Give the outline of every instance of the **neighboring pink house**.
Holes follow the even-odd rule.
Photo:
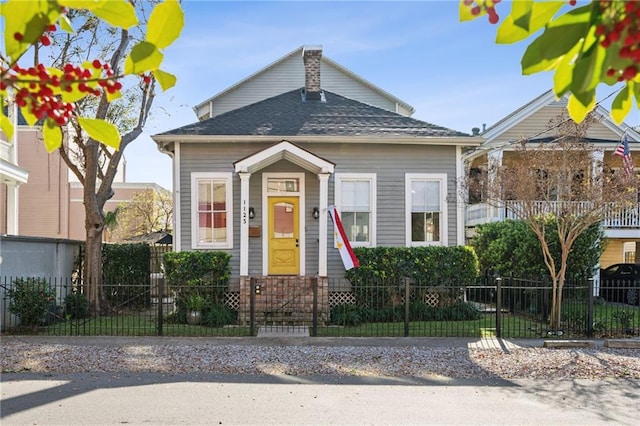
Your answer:
[[[2,153],[0,167],[0,234],[72,239],[77,240],[85,240],[83,193],[82,187],[57,152],[47,153],[42,140],[42,132],[40,127],[29,127],[24,122],[17,125],[16,140],[12,143],[8,143],[4,134],[0,132],[0,153]],[[139,183],[125,182],[126,161],[122,161],[120,170],[113,184],[114,196],[105,204],[105,212],[113,211],[120,203],[128,201],[138,192],[149,190],[159,191],[163,188],[154,183]]]

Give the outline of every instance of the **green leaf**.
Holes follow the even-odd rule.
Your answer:
[[[62,130],[52,119],[46,118],[43,128],[44,143],[46,150],[50,153],[57,149],[62,145],[63,137]]]
[[[146,40],[160,49],[165,48],[174,42],[179,36],[184,26],[184,14],[179,4],[176,0],[166,0],[165,2],[158,5],[153,9],[147,25],[147,29]]]
[[[29,126],[35,126],[38,120],[36,116],[30,112],[31,106],[29,101],[26,102],[29,102],[25,106],[20,108],[20,110],[25,120]]]
[[[562,59],[555,65],[554,84],[554,93],[559,97],[564,95],[568,91],[572,81],[573,73],[573,58],[579,49],[577,44],[572,50],[562,57]]]
[[[77,9],[85,9],[90,11],[99,18],[113,26],[126,29],[139,24],[134,7],[129,1],[125,0],[59,0],[60,4],[67,7]]]
[[[10,119],[4,114],[4,108],[0,108],[0,130],[6,135],[7,141],[7,142],[11,142],[13,137],[14,129],[13,124],[12,124]]]
[[[135,26],[139,23],[133,4],[126,0],[108,0],[103,3],[101,7],[94,9],[93,12],[96,16],[102,19],[109,24],[118,27],[126,29]]]
[[[530,31],[529,25],[530,21],[531,14],[533,6],[533,0],[525,0],[521,1],[517,1],[512,3],[512,11],[510,15],[513,19],[514,25],[526,31]]]
[[[580,101],[573,93],[569,98],[567,108],[570,116],[576,123],[580,123],[584,120],[587,115],[595,106],[595,91],[592,91],[591,101],[585,104]]]
[[[496,43],[505,44],[514,43],[525,39],[546,25],[553,17],[564,3],[562,2],[546,2],[542,3],[533,3],[528,22],[528,28],[526,29],[520,26],[515,23],[513,13],[504,18],[503,22],[499,27],[497,31]],[[513,2],[514,9],[520,2]]]
[[[83,117],[78,117],[78,123],[87,134],[93,139],[115,149],[119,149],[121,139],[117,128],[112,124],[104,120],[98,119],[94,119]]]
[[[56,20],[60,14],[58,6],[51,2],[41,1],[31,1],[11,0],[7,2],[0,4],[0,13],[4,18],[4,43],[6,51],[6,56],[10,58],[12,62],[16,62],[41,36],[48,25]],[[16,33],[20,34],[22,38],[19,42],[15,38]]]
[[[631,109],[632,103],[632,91],[627,84],[617,95],[613,100],[610,115],[619,126],[623,122],[625,117],[627,116]]]
[[[571,86],[572,92],[580,92],[592,90],[600,83],[601,79],[603,63],[606,57],[606,50],[599,45],[599,43],[594,43],[587,51],[578,57],[573,67],[574,68]]]
[[[550,22],[544,32],[529,45],[525,52],[521,61],[523,73],[526,75],[551,69],[557,64],[562,55],[567,54],[579,42],[586,36],[590,26],[589,18],[590,20],[589,10],[584,7],[569,12]]]
[[[132,50],[126,59],[125,66],[125,74],[139,74],[158,69],[163,59],[163,54],[158,50],[156,46],[148,42],[144,41],[137,44]]]
[[[70,21],[66,15],[61,15],[58,21],[60,29],[68,33],[73,33],[75,32],[72,25]]]
[[[154,78],[158,81],[163,91],[167,90],[174,86],[175,86],[177,79],[174,75],[163,71],[159,69],[154,71],[153,72]]]

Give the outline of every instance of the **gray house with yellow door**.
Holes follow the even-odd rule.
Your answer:
[[[172,157],[174,184],[175,250],[223,250],[232,254],[232,276],[239,278],[241,300],[252,280],[285,282],[291,292],[313,282],[331,291],[332,280],[344,277],[345,270],[334,240],[334,226],[327,212],[328,206],[334,205],[340,216],[346,234],[353,247],[444,245],[456,245],[465,243],[464,205],[459,186],[464,174],[463,151],[480,144],[484,139],[411,118],[414,108],[324,56],[321,46],[303,46],[196,106],[198,122],[152,136],[158,148]]]

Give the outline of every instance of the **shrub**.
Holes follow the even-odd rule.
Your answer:
[[[197,292],[205,295],[210,303],[215,305],[224,302],[224,293],[230,274],[230,267],[229,262],[231,257],[228,253],[219,251],[187,251],[183,252],[169,252],[164,255],[165,275],[169,287],[184,296]]]
[[[11,300],[9,304],[9,310],[13,313],[20,317],[21,324],[34,327],[43,322],[47,313],[51,308],[51,304],[55,309],[55,300],[56,294],[55,289],[51,287],[45,279],[39,278],[20,278],[13,281],[14,287],[7,290],[7,295]]]
[[[90,309],[90,305],[88,300],[83,294],[79,293],[69,293],[65,298],[64,302],[65,312],[69,319],[80,319],[89,317]]]
[[[359,304],[364,305],[374,304],[380,308],[393,307],[399,304],[404,293],[405,279],[411,279],[415,285],[436,287],[443,286],[468,285],[474,283],[478,274],[478,263],[474,251],[467,247],[451,247],[428,246],[407,248],[401,247],[385,247],[365,248],[361,247],[354,250],[360,262],[360,267],[351,269],[345,273],[345,277],[352,283],[354,293]]]
[[[212,327],[223,327],[223,326],[236,323],[236,312],[231,309],[225,305],[220,304],[216,304],[209,307],[204,310],[203,314],[203,318],[201,324]]]
[[[350,304],[341,304],[332,308],[330,312],[330,323],[334,325],[349,326],[356,326],[364,322],[365,322],[362,314],[363,312],[363,308],[359,306]]]
[[[104,244],[103,249],[103,290],[106,298],[113,305],[120,307],[124,306],[137,309],[145,308],[150,306],[150,249],[147,244],[141,243],[139,244]]]
[[[477,253],[481,270],[491,270],[503,276],[511,274],[518,276],[536,276],[549,274],[543,258],[539,239],[527,224],[521,220],[507,220],[499,222],[494,222],[478,226],[471,244]],[[603,248],[604,233],[600,224],[594,224],[578,236],[571,249],[567,263],[567,278],[576,278],[592,276],[596,270]],[[560,254],[556,223],[552,219],[545,227],[545,234],[553,255],[559,266]]]

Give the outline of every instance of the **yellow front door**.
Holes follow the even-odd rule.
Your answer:
[[[299,213],[298,209],[299,201],[299,197],[268,197],[268,250],[269,266],[268,270],[270,275],[299,275]]]

